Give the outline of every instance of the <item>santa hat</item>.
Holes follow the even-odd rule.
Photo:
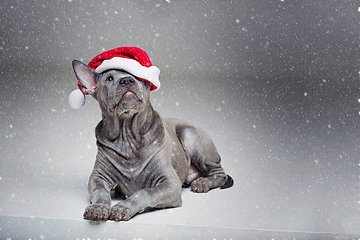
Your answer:
[[[102,53],[98,55],[91,60],[88,65],[90,67],[97,73],[102,73],[108,70],[113,69],[123,70],[135,76],[141,80],[149,82],[151,85],[150,91],[155,91],[160,88],[160,84],[159,77],[160,71],[157,67],[152,65],[149,57],[146,52],[136,47],[119,47]],[[68,100],[71,107],[76,109],[80,109],[85,103],[85,95],[82,90],[80,82],[78,85],[79,88],[70,93]]]

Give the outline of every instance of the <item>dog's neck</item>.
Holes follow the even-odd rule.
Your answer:
[[[115,151],[122,151],[128,148],[138,148],[145,147],[153,141],[152,138],[157,138],[161,137],[164,133],[164,128],[160,117],[158,113],[153,109],[151,103],[145,107],[145,108],[134,114],[123,114],[119,115],[115,114],[109,114],[105,115],[103,112],[103,119],[98,125],[96,129],[96,137],[98,141],[105,145],[109,144],[113,145],[117,145],[121,149]],[[119,146],[118,144],[121,142],[128,143],[132,146]],[[151,137],[146,137],[147,134]]]

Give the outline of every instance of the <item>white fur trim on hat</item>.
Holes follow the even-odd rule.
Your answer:
[[[152,84],[158,89],[160,88],[160,83],[159,79],[160,69],[155,66],[146,67],[141,65],[139,62],[133,59],[123,58],[119,57],[115,57],[109,60],[104,60],[95,70],[95,72],[100,73],[101,73],[107,70],[113,69],[117,69],[126,71],[134,75],[139,78],[144,79],[148,81]]]

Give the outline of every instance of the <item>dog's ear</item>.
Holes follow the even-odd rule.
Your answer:
[[[91,68],[83,63],[77,60],[73,60],[72,63],[73,68],[76,76],[81,85],[82,85],[83,89],[82,89],[84,93],[93,94],[95,91],[97,87],[97,78],[98,74]]]

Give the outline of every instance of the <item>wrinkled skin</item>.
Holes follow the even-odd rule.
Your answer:
[[[182,206],[181,189],[183,185],[191,185],[191,191],[202,193],[218,187],[226,188],[232,185],[232,180],[224,171],[220,164],[220,157],[213,143],[206,133],[178,119],[162,119],[157,112],[153,110],[150,100],[150,83],[138,79],[129,73],[118,70],[110,70],[100,74],[96,73],[86,65],[74,59],[73,66],[76,76],[81,84],[84,92],[88,93],[97,100],[102,112],[102,119],[96,127],[96,135],[98,150],[94,167],[89,180],[88,189],[90,196],[91,204],[85,209],[84,218],[89,220],[100,221],[112,220],[119,221],[127,221],[135,215],[149,209],[176,207]],[[116,204],[111,207],[111,194],[113,190],[122,199]]]

